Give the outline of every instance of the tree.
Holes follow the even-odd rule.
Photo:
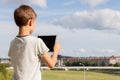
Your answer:
[[[101,66],[105,66],[105,62],[103,61],[102,60]]]
[[[91,61],[90,66],[97,66],[97,62],[92,62]]]
[[[114,64],[115,67],[120,67],[120,64],[118,63]]]
[[[66,62],[65,65],[68,66],[72,66],[72,62]]]
[[[86,60],[84,62],[85,67],[86,66],[90,66],[90,61]]]

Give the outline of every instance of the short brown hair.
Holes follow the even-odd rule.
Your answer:
[[[22,26],[26,26],[28,22],[29,19],[34,19],[35,20],[37,16],[37,14],[35,12],[30,6],[26,5],[21,5],[21,6],[17,8],[14,12],[14,19],[17,26],[21,27]]]

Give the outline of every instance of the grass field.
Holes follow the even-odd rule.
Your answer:
[[[84,71],[69,71],[55,70],[42,70],[42,80],[84,80],[84,75]],[[85,80],[120,80],[120,76],[115,75],[111,74],[105,73],[102,71],[103,72],[97,71],[86,71],[86,77],[85,75],[86,79]],[[9,70],[7,74],[7,78],[5,79],[2,75],[1,73],[0,75],[0,80],[10,80],[13,72],[13,70]]]
[[[84,80],[84,73],[83,71],[42,71],[43,80]],[[117,76],[109,74],[104,73],[92,72],[94,71],[90,72],[92,71],[87,71],[86,73],[86,77],[85,75],[86,79],[85,80],[120,80],[120,76]]]

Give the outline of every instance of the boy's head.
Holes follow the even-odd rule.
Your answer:
[[[17,8],[14,12],[14,19],[17,26],[20,27],[28,25],[28,21],[31,19],[35,21],[35,20],[37,16],[37,14],[35,12],[30,6],[26,5],[21,5],[21,6]]]

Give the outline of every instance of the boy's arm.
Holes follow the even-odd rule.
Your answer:
[[[55,65],[57,61],[57,56],[60,50],[60,47],[58,43],[55,43],[54,49],[52,57],[49,56],[48,53],[44,53],[44,55],[42,57],[44,61],[45,61],[49,68],[53,68]]]

